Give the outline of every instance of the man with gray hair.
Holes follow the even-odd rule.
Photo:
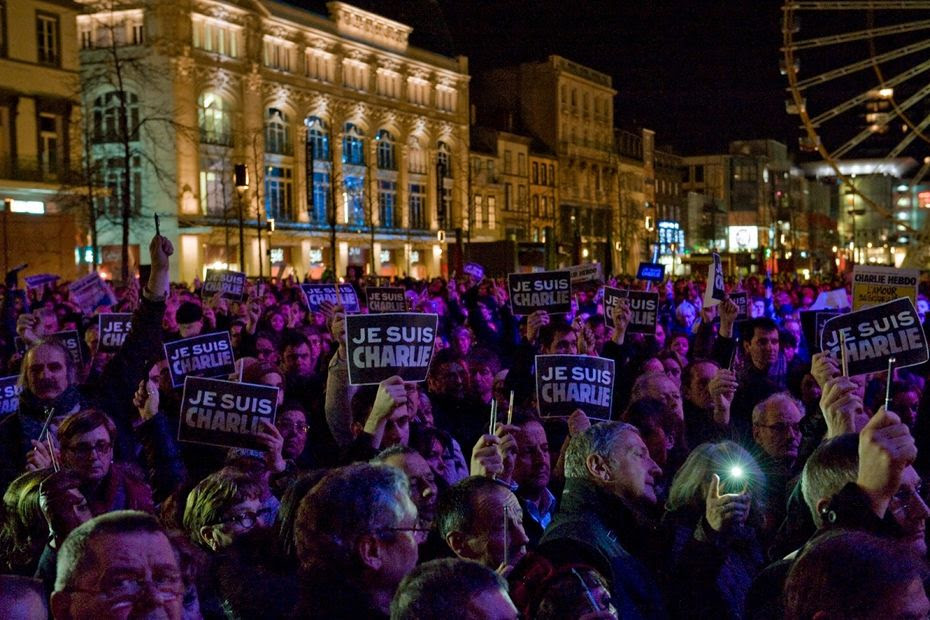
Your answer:
[[[752,434],[755,447],[752,451],[762,469],[766,475],[766,504],[773,523],[781,523],[786,515],[787,498],[790,491],[789,485],[799,472],[798,456],[801,440],[801,421],[804,416],[803,405],[787,392],[778,392],[769,396],[757,404],[752,411]]]
[[[301,500],[295,524],[295,540],[301,572],[301,591],[296,618],[386,618],[398,584],[415,565],[418,558],[416,506],[410,501],[407,477],[401,470],[390,466],[359,463],[331,471]]]
[[[560,508],[541,540],[539,551],[556,564],[585,563],[610,577],[612,600],[622,618],[665,618],[667,613],[654,575],[661,563],[661,544],[648,517],[656,507],[655,483],[662,471],[650,456],[647,448],[635,427],[621,422],[606,422],[594,425],[571,438],[565,458],[566,481]]]

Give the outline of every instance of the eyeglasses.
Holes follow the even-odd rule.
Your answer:
[[[412,527],[384,527],[377,530],[376,535],[379,535],[385,532],[390,532],[394,533],[401,532],[410,532],[417,544],[421,544],[427,539],[430,529],[428,528],[414,526]]]
[[[927,500],[926,489],[922,483],[913,488],[909,487],[901,488],[898,492],[893,495],[890,506],[892,513],[899,513],[907,511],[912,511],[922,503],[926,506]]]
[[[777,423],[772,425],[756,424],[754,425],[756,426],[769,429],[780,434],[784,434],[790,431],[795,434],[801,434],[801,427],[800,423],[789,424],[787,423]]]
[[[298,434],[305,434],[308,432],[309,426],[305,424],[292,423],[284,422],[277,422],[276,426],[281,433],[288,432],[292,432]]]
[[[217,523],[220,524],[234,523],[247,530],[253,528],[257,522],[265,522],[272,512],[271,508],[262,508],[256,512],[250,511],[246,511],[222,520]]]
[[[98,455],[106,455],[111,451],[112,445],[109,441],[101,440],[93,444],[85,443],[81,443],[71,446],[65,446],[65,449],[72,452],[76,455],[83,458],[89,457],[92,453],[96,453]]]
[[[153,589],[155,597],[162,602],[168,602],[180,596],[184,593],[183,581],[180,572],[169,571],[154,575],[152,579],[147,579],[139,577],[134,578],[126,576],[121,576],[97,590],[73,588],[67,591],[101,596],[114,607],[128,605],[137,602],[145,591]]]

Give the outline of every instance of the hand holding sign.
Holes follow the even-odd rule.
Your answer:
[[[735,373],[728,369],[721,368],[716,371],[714,376],[710,381],[708,385],[708,390],[713,400],[713,418],[716,423],[722,425],[728,425],[730,421],[730,414],[732,402],[739,385]]]
[[[157,415],[159,408],[159,401],[160,397],[157,382],[150,377],[142,380],[134,396],[133,403],[137,410],[142,423],[149,421]]]
[[[900,486],[903,471],[917,458],[917,448],[909,429],[894,412],[886,411],[883,406],[871,419],[861,432],[859,438],[859,465],[857,484],[869,498],[872,509],[879,518],[884,517],[891,499]]]
[[[632,312],[628,298],[620,298],[615,306],[609,306],[609,310],[612,314],[614,326],[611,338],[614,343],[618,344],[623,344],[627,328],[632,318]]]
[[[812,364],[811,373],[819,385],[823,390],[829,380],[841,375],[841,373],[838,360],[832,355],[830,351],[823,351],[812,356]]]
[[[542,327],[550,323],[550,318],[548,313],[544,310],[537,310],[528,316],[527,320],[526,337],[527,341],[532,344],[536,344],[538,339],[539,332]]]
[[[274,473],[281,473],[285,471],[287,465],[282,455],[284,440],[282,435],[275,425],[266,420],[262,420],[258,431],[255,436],[259,443],[264,449],[266,453],[266,464],[269,470]]]
[[[373,447],[380,448],[387,423],[396,410],[402,407],[406,408],[407,400],[405,383],[401,377],[396,375],[382,381],[379,385],[373,406],[364,427],[364,431],[373,437]]]
[[[862,399],[859,395],[859,385],[847,377],[835,376],[824,383],[820,405],[827,428],[826,438],[832,438],[843,434],[858,432],[856,422],[857,418],[864,415],[864,408]]]
[[[727,338],[733,338],[733,326],[739,314],[739,308],[731,299],[725,299],[720,306],[719,310],[720,316],[720,323],[719,336]]]
[[[32,313],[23,313],[17,318],[16,329],[17,334],[21,337],[27,346],[31,346],[41,338],[38,332],[40,324],[38,318]]]

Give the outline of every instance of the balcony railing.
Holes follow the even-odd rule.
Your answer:
[[[81,175],[79,170],[65,168],[62,162],[45,162],[37,158],[15,157],[0,157],[0,178],[18,181],[37,182],[56,184],[70,184],[79,183]]]

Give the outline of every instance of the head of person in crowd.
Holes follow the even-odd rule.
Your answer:
[[[298,332],[289,332],[283,338],[281,344],[281,366],[287,376],[304,378],[312,376],[315,372],[314,360],[311,351],[311,346],[306,336]]]
[[[90,357],[90,371],[99,374],[113,356],[112,353],[100,351],[99,348],[100,340],[99,325],[93,324],[88,326],[84,333],[84,341],[87,346],[87,351]]]
[[[43,340],[31,347],[26,353],[21,367],[19,383],[27,392],[41,401],[52,401],[59,398],[70,388],[74,387],[77,382],[77,369],[69,352],[58,340]]]
[[[288,460],[295,461],[303,454],[306,447],[309,429],[306,410],[298,403],[293,400],[282,404],[276,416],[275,425],[283,437],[282,456]]]
[[[681,510],[696,514],[703,515],[705,511],[705,503],[714,473],[720,478],[719,490],[720,494],[737,494],[748,492],[753,496],[749,512],[745,515],[750,524],[760,525],[763,507],[759,503],[766,484],[765,474],[749,452],[736,443],[731,441],[701,443],[691,451],[672,481],[666,506],[669,513]]]
[[[196,336],[202,333],[204,325],[203,321],[204,317],[201,305],[192,301],[186,301],[180,304],[176,312],[176,320],[179,334],[182,338],[186,338]]]
[[[778,328],[774,321],[766,317],[759,316],[753,318],[746,323],[742,330],[742,340],[744,352],[755,368],[759,371],[767,372],[778,359],[780,344]]]
[[[665,368],[662,362],[658,357],[652,356],[641,361],[638,376],[653,373],[664,374]]]
[[[396,445],[406,446],[409,442],[411,417],[406,406],[398,406],[390,413],[385,422],[384,433],[379,448],[384,449]],[[378,386],[372,385],[360,386],[351,399],[350,406],[352,417],[351,431],[356,438],[363,432],[372,412],[378,391]]]
[[[517,451],[513,474],[513,481],[519,485],[518,491],[521,495],[536,501],[545,493],[550,482],[551,476],[550,451],[549,443],[545,429],[540,419],[528,410],[515,411],[513,422],[518,428],[515,434],[517,442]]]
[[[48,336],[62,330],[61,320],[56,309],[47,307],[41,309],[36,312],[38,323],[36,327],[38,333]]]
[[[679,440],[683,430],[681,421],[664,401],[653,398],[646,397],[631,402],[623,416],[623,421],[633,425],[637,428],[643,441],[647,446],[651,458],[660,467],[665,468],[668,461],[669,454]]]
[[[39,504],[39,488],[41,483],[51,472],[47,470],[37,470],[24,473],[11,482],[3,494],[0,527],[0,573],[17,573],[25,567],[34,566],[48,539],[49,528],[42,514]]]
[[[543,556],[536,554],[518,566],[508,577],[511,587],[511,597],[525,617],[537,620],[560,620],[566,618],[586,618],[602,620],[617,619],[618,613],[612,602],[609,583],[598,571],[586,564],[566,564],[556,567]]]
[[[49,611],[44,586],[40,580],[18,575],[0,575],[0,610],[3,610],[3,617],[7,620],[25,620],[44,619],[49,617]]]
[[[183,577],[176,553],[168,538],[154,517],[146,513],[131,511],[116,511],[99,516],[81,525],[68,536],[58,553],[54,591],[51,597],[51,606],[55,620],[95,620],[101,618],[164,618],[170,620],[181,620],[184,589]]]
[[[283,311],[278,307],[276,306],[266,311],[263,319],[264,325],[274,333],[281,334],[286,326],[287,324],[287,318]]]
[[[667,344],[667,350],[673,352],[678,358],[682,366],[686,365],[688,362],[688,355],[690,348],[690,341],[687,334],[677,333],[669,337]]]
[[[859,436],[853,432],[825,440],[808,458],[801,473],[801,493],[817,528],[824,526],[824,513],[832,499],[846,484],[857,481],[859,464],[858,453]],[[926,520],[930,515],[921,479],[913,466],[907,466],[902,473],[900,484],[889,505],[889,512],[899,529],[897,533],[900,541],[920,556],[925,556],[927,551],[926,534]]]
[[[277,397],[277,405],[280,406],[284,403],[285,389],[284,375],[281,369],[267,362],[256,362],[251,358],[252,363],[245,366],[242,373],[242,381],[245,383],[260,384],[278,388]]]
[[[667,336],[665,328],[661,322],[658,322],[656,325],[654,336],[653,336],[656,348],[660,350],[665,347]]]
[[[749,302],[748,314],[750,319],[763,318],[765,313],[765,302],[764,298],[758,297],[752,297]]]
[[[463,325],[455,327],[452,331],[450,345],[461,357],[467,357],[471,350],[474,344],[474,336],[470,328]]]
[[[593,337],[595,350],[599,355],[602,350],[608,338],[608,329],[606,323],[605,318],[597,313],[587,318],[586,325]]]
[[[877,618],[926,618],[930,612],[930,605],[923,584],[928,574],[924,561],[904,548],[866,533],[857,531],[837,531],[820,537],[800,554],[790,570],[785,586],[785,617],[789,620],[861,620]]]
[[[768,397],[753,407],[752,416],[753,440],[769,458],[786,464],[790,468],[797,458],[801,440],[800,424],[804,415],[803,405],[787,392],[779,392]]]
[[[785,318],[782,324],[782,330],[792,334],[795,338],[798,347],[800,347],[803,337],[802,327],[800,321],[792,316]]]
[[[428,618],[465,618],[469,620],[516,620],[518,616],[517,610],[509,596],[506,582],[495,572],[477,562],[459,559],[438,559],[420,565],[403,579],[391,605],[391,620],[418,620]]]
[[[500,359],[496,353],[484,347],[473,347],[465,359],[470,380],[469,387],[471,395],[482,403],[488,403],[493,397],[494,377],[501,369]]]
[[[918,314],[918,318],[922,324],[925,322],[928,311],[930,311],[930,302],[925,294],[919,293],[917,297],[916,309]]]
[[[321,581],[358,592],[365,600],[366,606],[387,614],[398,584],[416,565],[418,555],[416,506],[410,501],[407,479],[403,472],[393,467],[358,463],[330,471],[301,501],[295,525],[295,543],[305,585],[309,592],[303,595],[316,605],[316,597],[332,593],[315,591],[313,586]]]
[[[410,491],[410,498],[417,508],[419,526],[427,530],[431,527],[436,515],[438,496],[438,490],[435,475],[425,459],[413,448],[400,445],[395,445],[382,451],[372,460],[372,464],[383,464],[398,468],[406,474]]]
[[[238,318],[230,321],[229,328],[230,338],[233,348],[237,352],[241,352],[242,348],[243,334],[245,330],[246,324],[244,320]]]
[[[921,397],[921,391],[917,384],[906,381],[894,381],[891,387],[891,410],[895,412],[907,426],[913,430],[917,420],[918,410]]]
[[[318,468],[298,475],[282,494],[280,506],[276,517],[275,526],[278,535],[279,547],[282,557],[289,562],[296,568],[297,564],[297,556],[294,535],[297,516],[300,504],[303,499],[320,480],[328,473],[328,469]]]
[[[654,506],[656,502],[656,485],[663,472],[653,460],[637,429],[633,425],[621,422],[606,422],[595,424],[571,438],[565,457],[565,480],[578,479],[593,483],[607,493],[621,499],[630,508],[637,510]]]
[[[697,316],[697,309],[689,301],[684,300],[676,307],[675,314],[676,327],[680,330],[689,331]]]
[[[309,325],[301,328],[301,332],[305,335],[310,346],[310,351],[315,369],[324,351],[324,346],[327,342],[326,338],[329,331],[317,325]]]
[[[430,395],[453,400],[461,400],[465,398],[468,387],[468,375],[464,361],[453,349],[445,349],[435,353],[432,359],[427,380],[427,384]]]
[[[410,440],[410,445],[415,448],[424,459],[433,473],[439,489],[443,490],[450,484],[447,475],[447,459],[453,450],[451,436],[446,432],[437,428],[416,424],[411,427]]]
[[[710,410],[713,406],[713,397],[710,392],[709,385],[719,367],[713,360],[696,360],[684,368],[682,372],[681,391],[684,400],[700,410]]]
[[[683,365],[678,355],[671,351],[665,350],[659,353],[657,357],[662,364],[664,374],[672,380],[680,388]]]
[[[440,499],[436,522],[439,533],[457,557],[477,561],[494,571],[503,566],[513,566],[525,555],[528,539],[522,525],[523,515],[519,502],[509,487],[500,482],[484,477],[472,476],[450,487]]]
[[[256,527],[260,527],[261,493],[260,485],[253,477],[242,474],[231,474],[221,471],[208,476],[198,483],[188,495],[183,517],[183,525],[191,540],[202,548],[214,551],[218,551],[230,545],[238,538]]]
[[[631,393],[631,401],[639,400],[643,398],[652,398],[664,402],[667,407],[674,412],[679,419],[684,419],[681,389],[678,384],[663,372],[648,372],[639,376],[634,383]]]
[[[262,362],[274,365],[278,365],[280,361],[280,355],[278,351],[278,336],[266,331],[256,333],[255,342],[255,358]]]
[[[560,317],[552,317],[549,323],[541,327],[539,331],[539,338],[540,352],[543,354],[568,354],[573,355],[578,353],[578,348],[577,335],[570,324]]]
[[[784,329],[779,331],[779,345],[785,357],[786,362],[790,362],[794,359],[798,352],[799,342],[796,336],[792,333]]]
[[[62,466],[76,473],[81,479],[83,484],[95,484],[101,482],[110,472],[113,461],[113,447],[117,437],[117,429],[110,417],[98,409],[86,408],[66,418],[59,427],[58,432]]]

